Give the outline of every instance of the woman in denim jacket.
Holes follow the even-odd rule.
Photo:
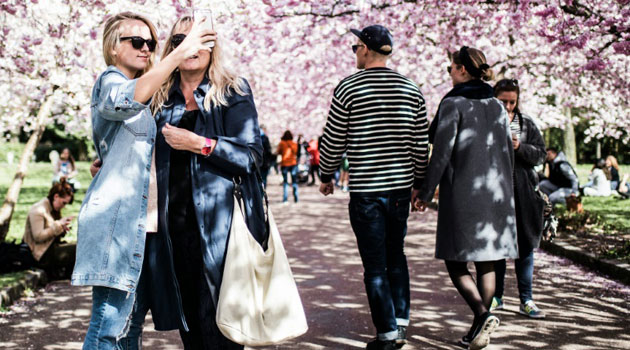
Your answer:
[[[203,43],[214,39],[213,33],[202,29],[201,25],[194,26],[188,40],[152,69],[158,37],[152,23],[144,17],[130,12],[124,12],[109,18],[105,24],[103,36],[103,54],[108,67],[98,78],[92,91],[91,106],[93,138],[102,166],[91,183],[79,213],[77,257],[72,279],[72,285],[93,285],[93,304],[91,320],[83,347],[85,350],[127,348],[118,341],[126,334],[144,259],[145,239],[146,232],[157,231],[157,209],[155,215],[150,215],[150,207],[156,207],[157,187],[154,181],[150,181],[156,126],[147,104],[153,94],[174,69],[187,57],[208,49]]]
[[[155,113],[158,130],[156,141],[156,160],[158,189],[159,229],[155,239],[148,240],[143,274],[150,282],[143,287],[152,292],[142,294],[147,297],[139,304],[132,317],[130,335],[141,333],[145,316],[150,308],[157,330],[179,329],[185,349],[243,349],[243,346],[231,342],[220,333],[215,322],[216,305],[223,274],[223,265],[232,216],[234,181],[240,181],[245,203],[246,221],[253,235],[260,243],[264,238],[264,216],[262,204],[262,186],[256,175],[256,169],[262,160],[262,144],[252,92],[246,81],[227,70],[222,58],[220,41],[216,41],[211,53],[201,51],[180,64],[153,98],[151,106]],[[185,16],[175,24],[165,45],[163,57],[179,48],[191,33],[191,18]]]

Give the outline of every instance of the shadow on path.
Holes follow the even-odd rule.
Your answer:
[[[362,349],[375,333],[371,321],[363,284],[362,266],[348,218],[347,195],[340,192],[325,198],[317,193],[317,187],[300,187],[300,204],[280,205],[282,188],[277,175],[270,178],[271,207],[279,227],[305,307],[310,329],[308,333],[292,342],[261,349]],[[506,310],[496,312],[502,322],[487,349],[550,349],[569,350],[592,349],[630,349],[630,288],[577,266],[565,259],[538,252],[534,282],[534,296],[537,303],[547,314],[546,320],[531,320],[518,314],[518,299],[512,263],[508,263],[506,282]],[[436,212],[410,215],[406,250],[411,276],[411,325],[408,330],[409,344],[403,349],[463,349],[456,343],[468,329],[472,318],[470,311],[452,286],[442,260],[433,259]],[[73,288],[63,281],[49,285],[45,291],[12,307],[10,312],[0,315],[0,349],[80,349],[89,319],[91,303],[90,288]],[[177,332],[154,332],[149,316],[144,339],[144,349],[183,349]]]

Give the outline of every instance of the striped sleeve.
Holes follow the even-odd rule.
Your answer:
[[[427,117],[425,100],[421,95],[418,100],[419,108],[415,118],[414,137],[414,145],[412,154],[414,167],[414,182],[413,186],[415,189],[419,189],[425,177],[426,171],[428,164],[428,129],[429,125]]]
[[[341,163],[342,155],[347,150],[348,138],[348,132],[349,112],[345,105],[340,101],[338,88],[336,89],[332,99],[331,105],[320,145],[320,169],[322,182],[327,183],[332,180],[332,176]]]

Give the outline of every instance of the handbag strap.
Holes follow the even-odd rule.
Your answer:
[[[241,187],[242,179],[239,175],[232,178],[234,186],[233,193],[235,197],[239,204],[239,206],[244,217],[246,218],[242,189]],[[259,186],[261,187],[264,201],[264,206],[263,208],[265,220],[265,224],[268,225],[269,223],[269,214],[268,216],[269,208],[269,201],[267,193],[265,188],[263,185],[262,177],[257,166],[255,171]]]
[[[268,243],[270,235],[269,209],[269,202],[267,194],[262,182],[262,177],[259,172],[258,168],[256,168],[256,173],[258,182],[261,187],[264,199],[264,207],[263,207],[265,223],[265,228],[267,233],[267,237],[262,244],[263,249],[266,251],[268,247]],[[233,177],[233,183],[234,185],[233,194],[238,204],[244,219],[247,223],[247,219],[243,197],[242,188],[241,186],[242,180],[240,176],[235,176],[237,177]]]

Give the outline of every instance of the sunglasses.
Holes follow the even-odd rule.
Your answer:
[[[352,49],[353,53],[356,53],[359,47],[365,47],[365,45],[352,45]]]
[[[122,37],[121,36],[120,41],[130,40],[133,48],[139,50],[141,50],[144,46],[146,42],[149,51],[152,52],[154,51],[157,45],[157,41],[152,39],[145,39],[141,37],[137,36],[129,36],[127,37]]]
[[[171,40],[171,44],[173,47],[173,49],[177,48],[184,40],[186,38],[186,34],[176,34],[172,36]]]

